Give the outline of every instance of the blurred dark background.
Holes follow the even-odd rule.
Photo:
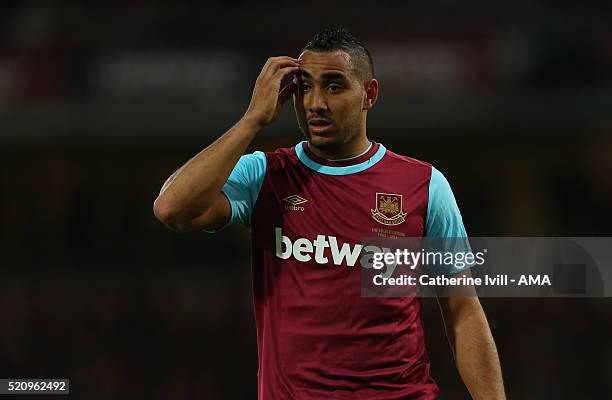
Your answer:
[[[0,378],[70,378],[73,399],[148,398],[256,399],[257,356],[251,300],[248,230],[234,226],[218,234],[173,234],[154,219],[151,206],[164,180],[185,161],[229,128],[245,112],[255,78],[269,55],[296,55],[316,31],[329,25],[345,25],[371,49],[381,87],[380,101],[369,116],[368,135],[396,152],[429,161],[449,178],[470,236],[612,236],[612,4],[608,1],[442,1],[420,2],[220,2],[208,4],[161,1],[98,2],[9,1],[0,6]],[[510,299],[481,299],[497,341],[510,399],[605,399],[612,390],[612,299]],[[435,300],[424,299],[428,346],[443,399],[468,399],[453,363]],[[278,121],[259,135],[252,149],[272,149],[301,140],[289,104]]]

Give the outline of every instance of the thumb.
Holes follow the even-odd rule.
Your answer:
[[[292,96],[295,91],[296,87],[295,83],[291,82],[282,88],[279,94],[279,99],[281,104],[283,104]]]

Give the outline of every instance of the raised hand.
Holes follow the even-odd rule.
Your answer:
[[[299,69],[297,59],[286,56],[270,57],[263,67],[261,72],[256,81],[250,103],[245,116],[261,126],[266,125],[274,121],[283,105],[292,95],[295,90],[295,83],[290,83],[281,89],[281,82],[286,77],[296,73]]]

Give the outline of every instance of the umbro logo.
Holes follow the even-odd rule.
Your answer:
[[[300,206],[300,205],[305,203],[309,201],[308,200],[296,194],[297,195],[292,195],[284,198],[282,199],[285,203],[285,205],[284,209],[290,211],[304,211],[304,206]]]
[[[306,203],[308,200],[298,195],[293,195],[283,198],[283,201],[295,206],[303,203]]]

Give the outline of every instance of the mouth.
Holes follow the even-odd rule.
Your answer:
[[[312,133],[322,133],[330,129],[333,125],[333,121],[331,120],[319,118],[313,118],[308,121],[308,125]]]

